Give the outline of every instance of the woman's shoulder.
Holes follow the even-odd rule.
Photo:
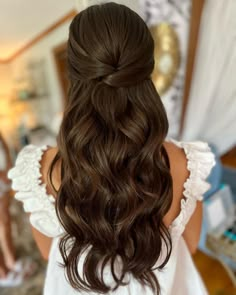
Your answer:
[[[205,192],[206,188],[206,180],[215,164],[215,157],[210,148],[208,143],[199,141],[193,142],[180,142],[173,140],[169,140],[165,142],[164,146],[166,150],[169,157],[171,172],[173,179],[174,185],[180,186],[180,190],[184,189],[183,194],[186,198],[193,194],[201,195]],[[194,187],[195,182],[196,183],[200,184],[196,187]]]
[[[197,201],[201,201],[204,193],[208,190],[210,186],[207,182],[207,179],[215,162],[214,156],[208,144],[204,142],[180,142],[173,140],[169,140],[164,143],[164,146],[168,155],[170,164],[170,170],[173,182],[173,201],[170,209],[166,216],[166,223],[180,225],[184,228],[194,210]],[[181,206],[181,211],[178,210]]]
[[[212,168],[215,164],[215,157],[211,150],[208,143],[200,141],[187,142],[181,141],[177,141],[172,139],[168,139],[164,144],[164,148],[165,147],[168,154],[171,166],[179,171],[183,171],[185,175],[187,170],[189,174],[195,172],[196,176],[201,170],[204,174],[203,177],[207,177]]]

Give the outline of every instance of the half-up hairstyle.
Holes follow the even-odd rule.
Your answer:
[[[68,44],[68,64],[70,88],[58,139],[58,152],[51,166],[51,174],[56,162],[61,159],[61,185],[57,195],[56,208],[58,217],[66,232],[59,245],[67,277],[72,287],[78,290],[92,291],[104,294],[128,283],[127,277],[131,275],[143,285],[148,285],[156,294],[160,294],[160,287],[154,269],[162,269],[168,261],[171,251],[171,241],[169,232],[163,223],[163,218],[169,209],[172,201],[172,179],[170,173],[168,157],[163,145],[168,129],[168,122],[163,105],[150,77],[154,67],[154,42],[144,21],[134,12],[125,6],[112,3],[91,6],[77,15],[71,23]],[[104,269],[108,269],[113,278],[112,285],[106,282]],[[78,264],[83,260],[82,273],[79,271]]]

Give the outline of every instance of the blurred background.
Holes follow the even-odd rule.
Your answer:
[[[236,190],[236,0],[121,0],[116,2],[125,4],[140,14],[149,27],[155,41],[155,69],[152,78],[166,108],[170,124],[169,137],[180,140],[205,140],[211,145],[216,155],[217,164],[208,180],[213,186],[204,199],[204,219],[199,250],[194,257],[197,266],[211,295],[236,295],[236,229],[235,214]],[[21,148],[28,143],[56,145],[56,136],[59,128],[68,86],[66,67],[66,43],[68,36],[68,27],[73,17],[86,6],[109,1],[89,0],[43,0],[39,1],[25,0],[0,0],[0,131],[8,146],[13,160]],[[37,264],[37,270],[34,276],[26,281],[22,286],[15,288],[0,288],[0,295],[41,295],[45,270],[45,264],[40,257],[31,236],[27,220],[23,218],[21,205],[13,201],[11,208],[13,224],[12,228],[17,254],[33,257]]]

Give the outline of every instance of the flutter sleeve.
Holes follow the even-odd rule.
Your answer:
[[[30,213],[30,222],[32,226],[45,235],[49,237],[55,237],[61,235],[64,231],[56,214],[55,205],[55,198],[51,195],[47,194],[46,185],[42,183],[41,166],[41,162],[43,154],[48,146],[38,147],[30,145],[24,148],[19,154],[16,160],[15,166],[8,172],[8,176],[12,181],[12,187],[15,192],[16,190],[15,198],[23,203],[25,212]]]

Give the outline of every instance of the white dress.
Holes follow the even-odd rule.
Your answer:
[[[169,228],[172,237],[173,249],[170,259],[162,271],[155,270],[155,272],[161,287],[161,295],[206,295],[207,292],[197,271],[193,263],[190,253],[182,236],[185,227],[195,209],[197,200],[201,200],[204,193],[209,189],[209,184],[205,181],[215,163],[214,157],[206,143],[199,142],[191,143],[175,142],[175,144],[184,149],[188,161],[187,168],[190,172],[189,177],[184,184],[183,198],[181,201],[181,211]],[[41,181],[40,162],[43,154],[47,147],[36,147],[31,145],[24,148],[19,154],[14,168],[8,173],[13,182],[12,187],[16,192],[15,198],[23,202],[25,211],[31,213],[30,218],[31,224],[39,231],[48,236],[53,238],[53,241],[50,253],[44,291],[44,295],[65,295],[79,294],[83,295],[88,294],[93,295],[98,294],[93,292],[76,291],[71,287],[66,279],[64,270],[59,264],[62,260],[58,247],[58,242],[64,231],[61,226],[56,216],[53,196],[48,195],[46,191],[46,186]],[[130,284],[120,287],[116,291],[108,293],[114,295],[154,295],[151,289],[143,286],[130,275],[126,275]],[[108,268],[105,272],[105,282],[112,282],[112,277]],[[83,258],[83,256],[78,266],[80,272]]]

